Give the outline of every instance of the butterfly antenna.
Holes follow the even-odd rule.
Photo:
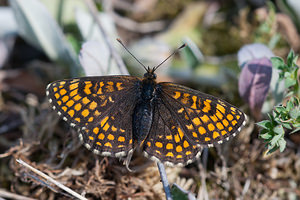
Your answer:
[[[171,57],[178,52],[178,51],[186,46],[186,44],[184,44],[179,47],[171,54],[164,60],[158,65],[157,66],[153,68],[153,72],[154,71],[164,63]]]
[[[115,39],[120,43],[129,54],[139,63],[143,66],[146,71],[148,71],[144,64],[139,61],[128,49],[119,38]]]

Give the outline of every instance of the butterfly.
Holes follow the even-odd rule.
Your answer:
[[[224,141],[237,134],[246,123],[246,115],[238,108],[218,98],[178,84],[167,82],[157,82],[155,71],[161,64],[153,68],[143,66],[146,72],[142,78],[124,75],[89,77],[83,77],[56,81],[47,85],[46,94],[53,109],[72,127],[78,130],[79,136],[85,146],[96,154],[105,156],[124,157],[132,154],[137,147],[148,157],[158,162],[162,162],[168,165],[176,165],[183,166],[193,162],[201,153],[202,147],[211,147],[216,144],[220,144]]]

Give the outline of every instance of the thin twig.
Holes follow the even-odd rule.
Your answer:
[[[164,190],[166,195],[166,199],[168,200],[172,200],[171,192],[167,178],[166,172],[165,171],[164,164],[160,162],[157,162],[157,164],[161,178]]]
[[[149,22],[139,23],[131,19],[123,17],[114,12],[111,12],[111,15],[116,23],[118,25],[123,28],[133,32],[145,34],[147,33],[151,33],[161,31],[166,28],[166,22],[161,20],[159,21],[155,21]]]
[[[100,31],[107,46],[109,50],[111,55],[114,59],[120,70],[121,74],[125,75],[128,74],[129,74],[126,67],[118,53],[116,52],[107,35],[103,27],[102,26],[100,21],[98,17],[98,13],[97,9],[93,0],[85,0],[85,2],[95,22],[98,26]]]
[[[31,198],[16,194],[6,191],[2,189],[0,189],[0,195],[0,199],[2,199],[1,197],[6,198],[18,200],[36,200],[32,198]]]
[[[76,197],[81,200],[86,200],[88,199],[84,197],[67,187],[55,180],[48,176],[42,172],[34,168],[22,160],[20,159],[15,160],[22,165],[28,168],[32,171],[45,179],[50,182],[54,184],[63,190],[67,192],[73,196]]]
[[[111,15],[112,19],[113,18],[115,23],[119,26],[125,29],[133,32],[145,34],[146,33],[151,33],[161,31],[166,28],[167,22],[163,20],[160,20],[148,22],[144,22],[140,23],[133,20],[129,18],[123,17],[118,14],[114,11],[115,4],[110,0],[105,0],[103,4],[104,10]],[[133,7],[135,7],[136,6],[131,6],[131,9],[135,11],[138,9]],[[118,2],[117,3],[119,6]]]
[[[199,200],[207,200],[209,199],[206,185],[206,181],[207,175],[206,177],[207,171],[207,166],[208,152],[208,148],[204,148],[202,154],[202,159],[203,160],[199,161],[199,168],[201,181],[201,185],[198,192],[198,196],[197,194]]]

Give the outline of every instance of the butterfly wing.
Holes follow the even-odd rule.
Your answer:
[[[221,143],[240,131],[246,120],[246,115],[237,108],[222,100],[217,98],[200,92],[177,84],[169,83],[158,83],[158,89],[161,93],[155,108],[153,124],[146,140],[144,150],[147,155],[151,157],[156,158],[168,164],[187,164],[193,161],[200,153],[201,147],[206,146],[212,146],[217,143]]]
[[[125,156],[132,148],[132,115],[137,97],[136,93],[137,88],[140,83],[140,79],[130,76],[105,76],[101,77],[89,77],[79,78],[57,81],[49,84],[46,91],[49,101],[54,109],[62,116],[64,120],[72,126],[78,129],[80,138],[88,149],[91,149],[95,153],[108,156]]]

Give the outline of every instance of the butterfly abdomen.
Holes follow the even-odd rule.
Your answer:
[[[133,141],[140,145],[142,142],[147,136],[150,130],[152,124],[153,118],[154,100],[156,97],[155,87],[156,85],[155,81],[151,79],[144,79],[140,87],[140,91],[138,95],[140,96],[139,100],[136,105],[133,114]]]

